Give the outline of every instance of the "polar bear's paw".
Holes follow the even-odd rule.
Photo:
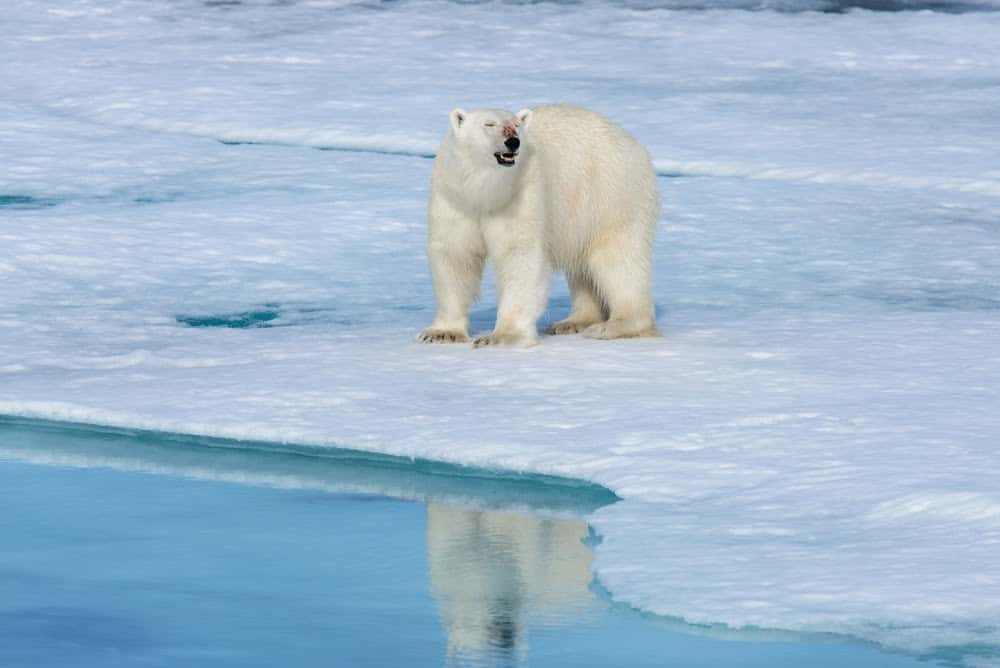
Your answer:
[[[489,346],[528,347],[536,345],[538,342],[537,336],[532,336],[521,333],[507,333],[494,331],[492,334],[476,337],[473,341],[473,345],[477,348]]]
[[[456,329],[445,329],[429,327],[421,331],[417,337],[417,341],[425,343],[462,343],[470,341],[470,337],[463,331]]]
[[[594,324],[594,321],[583,321],[570,318],[553,323],[546,328],[545,333],[551,335],[560,335],[575,334],[585,330],[590,326]]]
[[[630,319],[611,319],[609,320],[591,325],[582,331],[584,337],[596,339],[610,339],[658,336],[655,324],[647,322],[642,322]]]

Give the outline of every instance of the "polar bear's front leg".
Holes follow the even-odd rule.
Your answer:
[[[468,313],[479,291],[485,259],[485,247],[476,222],[462,216],[443,203],[432,203],[430,221],[430,236],[428,244],[428,257],[431,270],[436,301],[436,315],[431,325],[418,333],[417,340],[426,343],[468,342]]]
[[[433,248],[433,243],[429,249],[429,256],[437,304],[436,316],[431,325],[420,332],[418,336],[419,341],[429,343],[469,342],[470,338],[468,334],[468,313],[480,287],[484,258],[481,254],[455,251],[446,247]]]
[[[527,347],[538,343],[537,322],[544,310],[549,286],[549,270],[542,241],[533,229],[527,234],[512,234],[511,228],[498,221],[485,234],[489,257],[494,266],[499,296],[496,326],[491,334],[478,337],[473,342],[476,347],[496,345]]]

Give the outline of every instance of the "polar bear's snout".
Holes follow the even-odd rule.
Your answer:
[[[520,140],[517,134],[517,127],[512,123],[508,122],[503,125],[502,130],[502,136],[505,138],[503,143],[506,151],[501,150],[493,153],[499,165],[508,167],[514,165],[520,144]]]
[[[494,155],[499,165],[504,166],[514,166],[521,140],[515,135],[509,137],[504,141],[504,145],[507,151],[497,151]]]

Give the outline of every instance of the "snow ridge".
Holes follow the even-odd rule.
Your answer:
[[[158,121],[136,118],[124,120],[118,116],[96,115],[92,120],[119,127],[216,139],[230,145],[253,144],[306,147],[321,150],[407,156],[428,159],[435,158],[436,142],[429,139],[374,134],[360,136],[355,133],[321,128],[256,128],[177,121]],[[972,193],[990,196],[1000,196],[1000,178],[974,179],[938,176],[916,177],[876,171],[853,171],[790,167],[704,160],[672,160],[654,157],[654,168],[660,178],[701,177],[720,177],[807,183],[853,185],[914,190],[932,189],[947,192]]]

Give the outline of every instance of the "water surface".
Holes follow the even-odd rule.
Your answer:
[[[591,574],[592,545],[598,540],[581,517],[617,497],[601,487],[562,478],[510,474],[340,450],[323,452],[308,448],[0,419],[0,665],[9,666],[800,666],[903,666],[924,664],[843,639],[703,628],[647,616],[611,602]]]

